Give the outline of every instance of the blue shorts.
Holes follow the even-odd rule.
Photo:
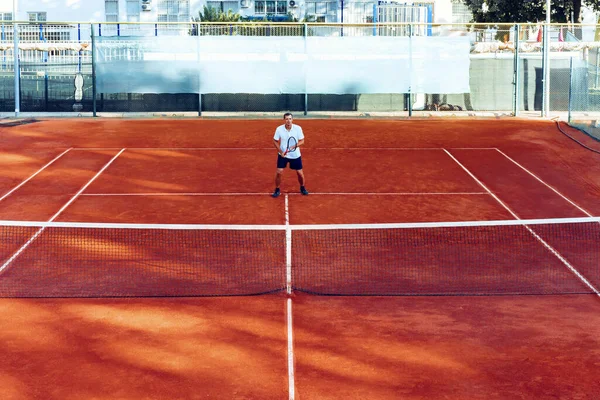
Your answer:
[[[290,168],[290,169],[295,170],[302,170],[303,167],[301,157],[300,157],[296,159],[290,159],[283,157],[280,155],[278,155],[277,164],[277,168],[280,169],[286,168],[286,167],[289,162]]]

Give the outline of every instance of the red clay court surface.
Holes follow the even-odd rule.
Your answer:
[[[0,304],[4,322],[0,331],[0,398],[5,399],[523,399],[600,399],[600,297],[593,295],[501,296],[315,296],[296,292],[290,298],[283,293],[248,297],[156,298],[2,298]],[[600,216],[600,156],[561,133],[553,121],[512,119],[319,120],[296,118],[308,138],[302,151],[310,196],[300,196],[294,173],[285,171],[280,199],[271,199],[276,161],[271,137],[280,120],[118,120],[56,119],[0,129],[0,220],[177,224],[337,224],[496,220]],[[600,144],[562,123],[563,130],[598,152]]]

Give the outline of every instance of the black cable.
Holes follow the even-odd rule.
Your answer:
[[[559,120],[555,120],[556,125],[560,132],[583,147],[595,153],[600,154],[600,151],[599,151],[588,146],[573,137],[566,132],[561,128]],[[576,129],[585,134],[589,136],[587,133],[579,128],[569,125],[571,128]]]

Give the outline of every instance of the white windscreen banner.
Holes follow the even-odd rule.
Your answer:
[[[275,94],[286,93],[290,94],[305,93],[304,71],[305,65],[305,43],[303,37],[281,37],[203,36],[199,38],[200,60],[201,93],[246,93]]]
[[[190,36],[186,37],[116,38],[99,38],[96,42],[96,69],[98,92],[103,93],[206,93],[313,94],[420,93],[469,93],[470,42],[468,37],[290,37]]]
[[[471,45],[468,37],[411,37],[412,56],[411,61],[412,93],[470,93],[469,79],[470,57]]]
[[[97,89],[98,93],[198,93],[199,84],[197,38],[190,37],[98,37],[95,41],[95,68]]]

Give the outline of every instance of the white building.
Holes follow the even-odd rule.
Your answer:
[[[59,22],[187,22],[196,17],[205,5],[225,12],[229,10],[251,19],[270,18],[277,20],[291,14],[300,20],[307,17],[316,22],[335,22],[358,23],[372,22],[374,5],[378,1],[356,0],[44,0],[14,0],[16,7],[15,19],[13,16],[13,1],[9,0],[0,0],[0,20],[8,21],[13,19],[21,21],[42,22],[48,21]],[[431,20],[422,22],[465,22],[469,19],[468,11],[460,1],[444,0],[422,0],[420,1],[402,1],[398,3],[429,7]]]
[[[21,21],[42,22],[48,21],[67,22],[75,21],[82,22],[101,22],[105,21],[105,0],[0,0],[0,18],[5,21],[13,19]],[[13,6],[16,6],[15,18],[13,18]]]
[[[109,22],[190,22],[193,18],[197,18],[205,5],[225,12],[229,10],[250,19],[260,19],[281,20],[287,18],[290,14],[299,20],[306,19],[317,22],[371,23],[375,20],[382,22],[462,23],[468,23],[471,19],[471,13],[461,0],[400,0],[396,1],[366,0],[0,0],[0,21],[11,21],[14,13],[18,21],[43,22],[92,22],[96,23]],[[65,29],[61,30],[56,27],[48,39],[72,40],[85,39],[80,32],[73,31],[72,26],[68,33]],[[106,35],[135,34],[135,30],[131,25],[120,28],[105,26],[100,34]],[[596,15],[588,9],[583,9],[582,14],[584,23],[596,23]],[[584,40],[593,40],[593,35],[585,31]],[[375,5],[380,3],[389,5],[380,6],[375,14]],[[7,35],[0,31],[0,35],[7,39]],[[144,30],[145,34],[152,34],[152,31]],[[16,13],[12,12],[15,5]]]

